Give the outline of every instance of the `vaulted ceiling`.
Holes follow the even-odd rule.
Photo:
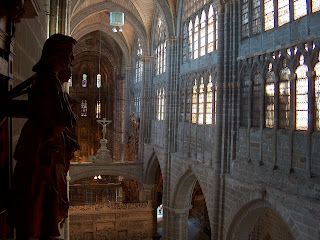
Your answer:
[[[143,48],[144,55],[150,56],[151,35],[154,13],[157,8],[167,25],[172,27],[167,27],[168,36],[173,34],[173,19],[175,19],[176,7],[177,0],[71,0],[71,24],[70,28],[71,36],[75,38],[78,42],[75,52],[77,61],[80,62],[89,56],[97,56],[100,51],[100,43],[101,45],[101,51],[102,67],[106,64],[111,64],[115,74],[119,74],[124,70],[123,67],[132,67],[131,59],[135,36],[139,37]],[[122,34],[121,32],[114,33],[110,24],[110,12],[124,12],[125,16],[125,21]]]

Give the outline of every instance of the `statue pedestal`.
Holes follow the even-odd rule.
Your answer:
[[[107,144],[107,140],[105,139],[101,139],[100,142],[101,146],[99,150],[97,152],[95,163],[99,163],[103,164],[108,163],[112,163],[113,161],[111,157],[110,152],[107,147],[106,144]]]

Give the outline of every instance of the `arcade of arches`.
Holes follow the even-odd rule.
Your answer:
[[[32,76],[32,67],[39,60],[44,41],[55,32],[69,35],[77,40],[71,78],[63,87],[78,103],[73,110],[79,117],[76,131],[81,149],[75,153],[69,173],[70,215],[61,230],[61,239],[156,239],[179,240],[193,239],[236,240],[309,240],[320,239],[320,24],[320,0],[250,0],[228,1],[194,0],[5,0],[0,2],[0,92],[6,92]],[[13,231],[6,223],[7,198],[15,165],[12,155],[25,119],[0,113],[0,239],[12,238]],[[98,156],[102,135],[102,126],[96,121],[104,118],[111,121],[103,134],[108,141],[106,145],[112,160],[108,161]],[[110,24],[110,12],[124,12],[124,25],[115,29]]]

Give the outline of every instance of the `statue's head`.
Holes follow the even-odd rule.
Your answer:
[[[57,73],[63,71],[69,71],[71,74],[71,66],[74,59],[73,51],[76,40],[72,37],[61,34],[54,34],[45,41],[43,48],[41,58],[37,64],[33,67],[33,71],[38,72],[45,68],[49,65],[53,71]]]

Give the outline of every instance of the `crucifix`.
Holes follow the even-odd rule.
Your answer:
[[[103,129],[102,127],[103,140],[107,139],[105,138],[106,136],[106,126],[113,121],[109,120],[106,120],[106,118],[104,118],[100,120],[97,120],[98,123],[102,125]]]

